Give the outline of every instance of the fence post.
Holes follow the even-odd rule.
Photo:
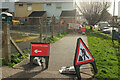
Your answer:
[[[4,23],[3,24],[3,28],[4,34],[3,35],[4,37],[3,42],[4,40],[3,44],[3,48],[4,52],[3,56],[4,56],[7,63],[11,61],[11,57],[10,53],[11,55],[11,50],[10,39],[9,26],[10,25],[6,22]]]
[[[120,23],[118,26],[118,34],[119,36],[118,43],[120,47]]]
[[[59,20],[59,34],[61,34],[61,29],[60,22],[60,18]]]
[[[52,39],[54,35],[54,31],[55,21],[55,17],[53,15],[52,20]]]
[[[63,35],[65,31],[65,24],[63,24]]]
[[[39,18],[40,26],[40,42],[42,42],[42,33],[43,23],[43,19],[41,18]]]
[[[48,34],[47,35],[48,31],[47,28],[48,30],[47,21],[47,16],[45,19],[45,27],[46,33],[45,40],[45,44],[47,42],[47,38]]]

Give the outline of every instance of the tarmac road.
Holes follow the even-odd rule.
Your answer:
[[[41,70],[43,69],[39,66],[35,66],[35,65],[31,67],[30,67],[29,63],[29,59],[24,60],[24,61],[19,64],[15,65],[14,67],[18,69],[14,69],[6,67],[2,67],[2,77],[5,78],[42,78],[46,79],[47,78],[48,80],[52,78],[54,78],[56,80],[74,80],[76,79],[76,75],[62,74],[59,73],[59,69],[64,66],[73,66],[73,63],[75,52],[77,41],[77,40],[80,36],[86,44],[87,45],[88,45],[87,41],[87,37],[85,35],[75,34],[68,34],[68,35],[64,37],[55,43],[51,44],[50,47],[50,57],[49,66],[47,70]],[[87,79],[91,80],[91,79],[93,75],[91,71],[90,65],[88,63],[87,65],[83,65],[82,67],[86,67],[89,69],[85,69],[81,70],[81,75],[82,79]]]

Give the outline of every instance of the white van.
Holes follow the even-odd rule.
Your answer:
[[[99,30],[103,30],[104,27],[108,27],[109,26],[108,22],[100,22],[98,23],[99,29]]]

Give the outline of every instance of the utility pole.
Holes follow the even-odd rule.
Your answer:
[[[114,17],[115,13],[115,0],[114,0],[113,11],[112,24],[112,41],[114,45],[114,35],[115,37],[114,31],[115,21],[115,17],[114,19],[115,15]]]
[[[39,23],[40,27],[40,42],[42,42],[42,34],[43,30],[42,32],[43,26],[43,18],[39,17],[39,21],[40,25]]]
[[[76,0],[74,2],[74,3],[75,15],[75,25],[77,22],[77,13],[76,4]]]
[[[114,1],[113,12],[113,16],[115,16],[115,0]]]
[[[114,1],[113,12],[113,25],[112,30],[114,30],[114,26],[115,26],[114,22],[115,10],[115,0]]]
[[[4,45],[4,54],[3,54],[7,63],[10,62],[11,62],[11,55],[10,57],[11,52],[10,39],[9,26],[10,25],[6,22],[4,23],[3,24],[4,29],[3,27],[4,31],[3,29],[4,33],[3,37],[4,35],[4,37],[3,41],[4,39],[3,47]]]
[[[53,39],[54,35],[54,31],[55,25],[55,16],[53,14],[52,19],[52,24],[51,29],[52,27],[51,31],[52,29],[52,34],[51,34]]]

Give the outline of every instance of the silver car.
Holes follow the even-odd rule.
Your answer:
[[[108,27],[104,27],[102,31],[102,32],[106,34],[110,34],[111,33],[111,29]]]

